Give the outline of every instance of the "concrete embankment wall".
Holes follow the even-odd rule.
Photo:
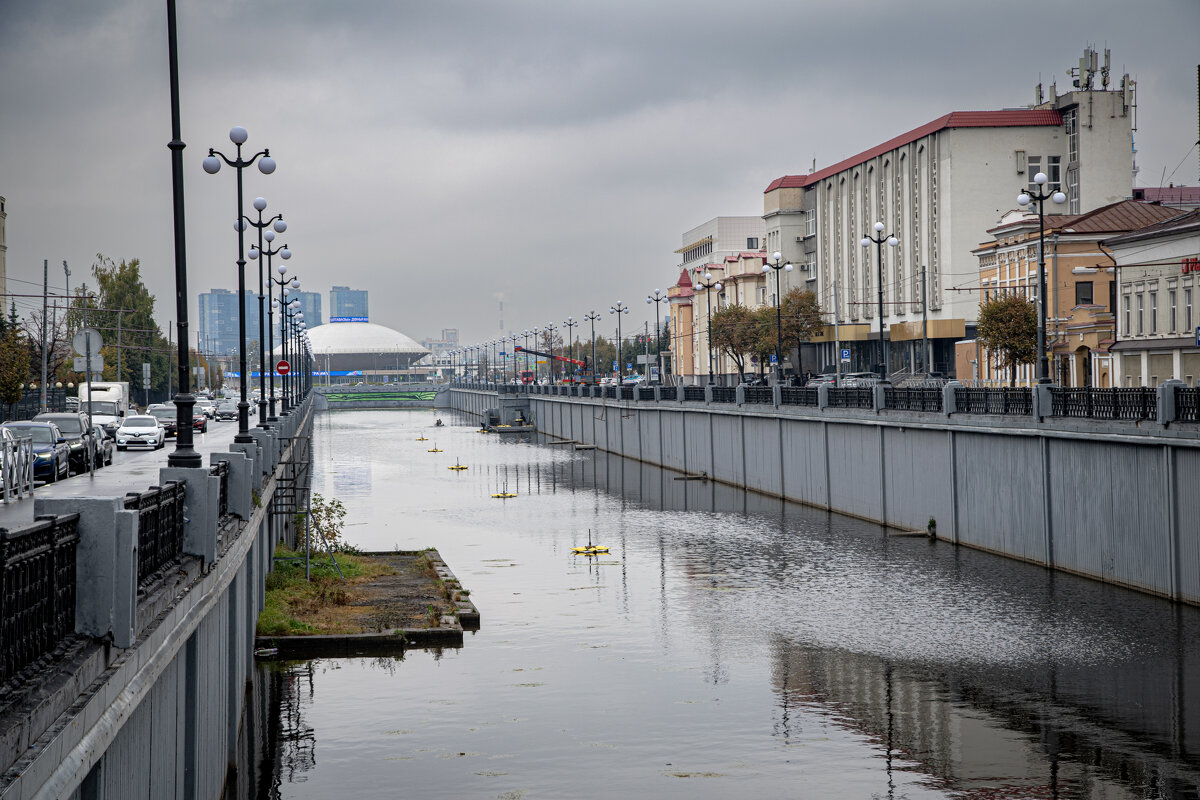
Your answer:
[[[933,520],[938,538],[1200,605],[1200,494],[1188,488],[1200,468],[1200,440],[1193,431],[1156,425],[1056,419],[1048,421],[908,412],[667,402],[637,402],[531,395],[531,413],[540,431],[679,472],[705,475],[722,483],[906,529],[925,530]],[[496,393],[455,389],[451,393],[453,407],[476,415],[497,403]]]
[[[405,384],[396,384],[389,386],[385,384],[365,386],[322,386],[314,387],[313,395],[314,411],[346,409],[429,408],[434,406],[437,387],[420,383],[407,389]]]

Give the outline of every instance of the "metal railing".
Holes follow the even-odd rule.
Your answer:
[[[137,510],[139,519],[138,530],[138,577],[139,587],[144,588],[154,582],[164,568],[177,562],[182,555],[184,518],[183,511],[185,491],[184,483],[168,482],[163,487],[151,487],[148,491],[139,493],[127,493],[124,504],[125,510]]]
[[[706,399],[705,391],[704,387],[689,385],[684,387],[684,401],[693,401],[704,402]]]
[[[774,391],[772,387],[752,386],[748,386],[743,388],[744,394],[744,400],[747,403],[764,404],[774,404]]]
[[[1051,387],[1052,407],[1051,416],[1099,419],[1143,420],[1157,418],[1157,391],[1148,387],[1107,389]]]
[[[828,403],[830,407],[842,408],[874,409],[874,387],[850,388],[844,388],[830,387],[828,395],[829,399]]]
[[[16,441],[0,440],[0,492],[6,503],[33,491],[33,470],[35,457],[33,451],[31,438],[17,438]]]
[[[889,409],[930,412],[941,412],[943,408],[943,396],[941,388],[903,388],[885,387],[885,407]]]
[[[711,389],[712,402],[729,403],[736,403],[736,387],[713,386]]]
[[[655,392],[653,388],[649,387],[637,387],[637,399],[640,401],[655,401]]]
[[[1200,388],[1192,388],[1177,386],[1175,390],[1175,398],[1176,420],[1187,422],[1200,422]]]
[[[659,386],[660,398],[665,401],[676,401],[678,398],[678,387],[674,386]]]
[[[819,405],[819,390],[815,387],[781,387],[781,405],[791,405],[810,406],[815,407]]]
[[[635,398],[634,391],[635,387],[631,386],[624,386],[620,387],[619,386],[621,399],[626,400],[634,400]]]
[[[221,461],[210,467],[209,472],[212,475],[220,479],[219,490],[218,508],[219,518],[224,519],[228,514],[228,495],[229,473],[229,461]]]
[[[604,397],[608,399],[617,399],[617,387],[613,386],[605,386],[604,389]]]
[[[955,388],[955,400],[956,410],[961,413],[988,415],[1031,415],[1033,407],[1032,390],[1024,387],[1011,387],[1007,388]]]
[[[0,617],[0,684],[6,682],[53,650],[75,630],[76,552],[79,537],[77,529],[79,514],[70,514],[54,517],[39,517],[32,526],[17,530],[0,529],[0,571],[2,575],[2,613]]]

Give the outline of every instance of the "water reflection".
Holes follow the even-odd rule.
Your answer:
[[[385,412],[345,412],[321,418],[316,491],[348,486],[353,541],[368,549],[436,544],[482,609],[484,629],[445,657],[418,652],[401,662],[318,661],[259,671],[255,696],[267,693],[278,733],[264,739],[272,793],[244,796],[319,797],[405,782],[420,796],[724,796],[749,794],[866,797],[1190,798],[1200,796],[1197,610],[1020,563],[919,538],[887,536],[878,526],[676,475],[621,458],[475,433],[473,421],[440,414],[451,426],[437,433],[444,455],[402,446],[433,420]],[[353,443],[386,430],[391,450],[360,470]],[[586,540],[588,530],[611,554],[595,559],[570,555],[569,548]],[[520,496],[502,503],[489,495],[505,485]],[[470,467],[464,474],[446,471],[457,459]]]

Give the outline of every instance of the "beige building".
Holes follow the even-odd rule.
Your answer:
[[[1112,256],[1100,245],[1103,240],[1179,216],[1179,209],[1125,199],[1082,214],[1052,214],[1045,217],[1046,274],[1049,299],[1046,330],[1051,359],[1051,380],[1059,386],[1113,387],[1110,347],[1116,340],[1116,270]],[[1016,294],[1036,303],[1038,290],[1037,274],[1039,229],[1037,213],[1015,209],[1004,216],[999,225],[986,231],[993,238],[977,247],[980,302],[985,303],[1001,295]],[[974,340],[958,343],[958,379],[982,384],[1009,385],[1011,371],[998,369],[991,354]],[[1017,367],[1016,385],[1036,383],[1036,364]]]
[[[1062,190],[1068,197],[1067,211],[1077,213],[1128,198],[1132,191],[1131,86],[1126,80],[1117,91],[1093,88],[1090,75],[1077,90],[1042,101],[1040,86],[1034,106],[1012,110],[952,112],[847,159],[805,175],[787,175],[772,182],[763,193],[767,252],[778,251],[800,267],[789,275],[789,286],[806,284],[816,292],[823,308],[847,324],[866,326],[874,335],[852,343],[852,369],[870,369],[880,362],[878,290],[883,289],[883,323],[892,372],[921,371],[922,301],[926,304],[933,370],[948,373],[954,371],[954,342],[973,334],[979,302],[976,251],[981,233],[995,225],[1040,171],[1048,174],[1048,191]],[[874,222],[884,223],[883,236],[896,236],[897,247],[882,246],[882,282],[876,246],[862,247],[859,240],[872,234]],[[821,363],[833,364],[833,344],[828,343]]]
[[[1117,343],[1110,348],[1114,356],[1113,369],[1120,387],[1154,387],[1166,380],[1174,378],[1193,388],[1200,377],[1200,320],[1194,304],[1200,301],[1200,209],[1182,213],[1169,220],[1103,241],[1104,246],[1111,251],[1116,262],[1118,281]]]

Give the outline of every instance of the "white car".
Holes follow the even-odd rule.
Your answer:
[[[116,448],[121,451],[134,447],[144,447],[150,449],[158,449],[164,446],[167,432],[162,424],[156,417],[148,415],[131,415],[124,418],[116,433]]]

